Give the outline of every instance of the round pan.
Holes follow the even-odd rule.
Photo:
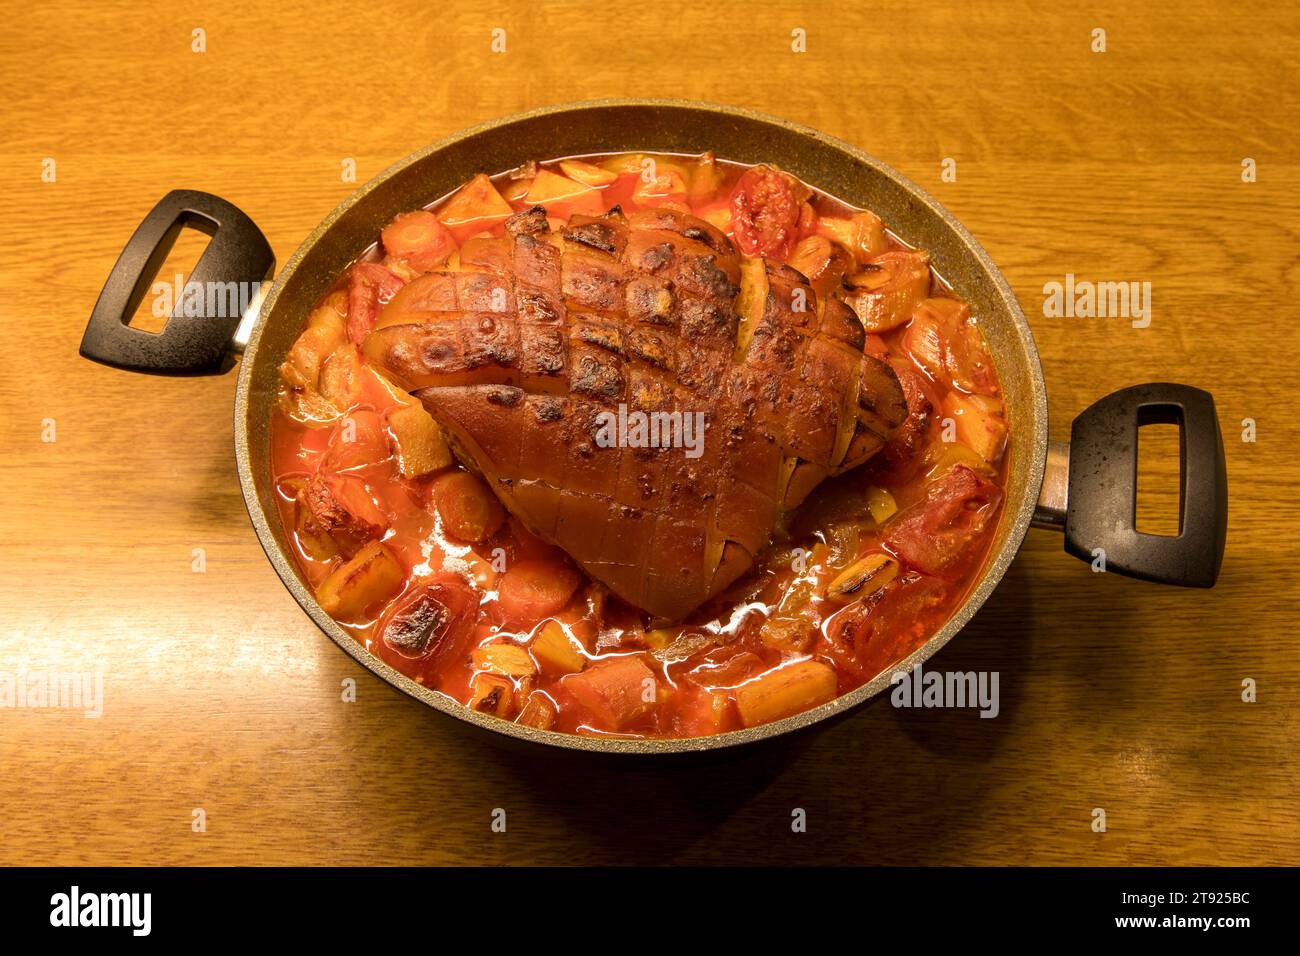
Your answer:
[[[1074,422],[1071,445],[1048,442],[1047,398],[1034,338],[1014,295],[988,255],[964,227],[933,198],[893,169],[855,147],[806,127],[745,109],[671,100],[601,100],[543,108],[466,130],[404,158],[363,186],[326,217],[290,258],[267,293],[243,350],[235,398],[234,435],[239,479],[252,523],[272,565],[299,604],[329,637],[373,674],[436,710],[500,736],[567,750],[630,754],[674,754],[730,748],[776,738],[847,713],[882,692],[895,672],[928,660],[961,630],[1001,581],[1032,522],[1064,530],[1066,550],[1090,561],[1098,547],[1106,550],[1108,570],[1171,584],[1211,586],[1217,576],[1226,534],[1226,478],[1222,442],[1211,396],[1195,388],[1165,383],[1135,386],[1102,399]],[[1010,431],[1006,500],[982,573],[954,614],[922,647],[868,683],[824,705],[769,724],[699,738],[629,739],[579,736],[538,730],[479,713],[413,681],[371,654],[322,610],[298,571],[276,511],[269,461],[269,426],[280,365],[314,303],[396,214],[429,204],[480,172],[495,173],[529,161],[577,154],[634,151],[697,153],[707,150],[740,163],[771,163],[854,205],[871,208],[903,239],[929,252],[936,269],[971,306],[992,352],[1007,402]],[[189,224],[214,234],[190,281],[259,281],[269,275],[275,261],[257,227],[232,205],[202,192],[170,192],[148,216],[121,254],[91,319],[80,351],[90,359],[139,371],[191,374],[224,370],[240,347],[239,317],[171,318],[161,335],[147,335],[126,325],[180,228]],[[1179,423],[1183,434],[1183,533],[1174,539],[1140,534],[1134,529],[1137,427],[1156,421]]]

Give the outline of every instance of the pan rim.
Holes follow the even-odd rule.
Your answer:
[[[879,695],[891,682],[894,674],[926,662],[963,629],[1004,577],[1030,526],[1045,467],[1048,438],[1047,398],[1041,364],[1031,329],[1013,291],[988,253],[949,211],[916,183],[856,146],[802,124],[747,108],[678,99],[608,98],[549,105],[480,124],[441,139],[393,163],[345,198],[304,239],[276,276],[258,314],[240,364],[234,406],[234,437],[238,475],[245,506],[264,552],[286,588],[321,631],[362,666],[388,684],[439,712],[493,733],[561,750],[625,754],[684,754],[741,747],[808,728],[858,708]],[[323,612],[278,543],[258,497],[250,460],[248,420],[252,372],[263,332],[283,288],[317,240],[366,195],[406,168],[463,140],[518,122],[601,108],[654,108],[695,113],[703,111],[778,126],[847,154],[887,178],[936,213],[977,262],[1009,312],[1031,381],[1032,431],[1012,451],[1029,457],[1025,499],[1005,505],[1014,510],[1006,538],[996,552],[987,557],[981,574],[950,618],[920,648],[870,681],[822,705],[777,721],[704,737],[645,738],[589,737],[531,728],[474,711],[450,697],[415,682],[375,656]]]

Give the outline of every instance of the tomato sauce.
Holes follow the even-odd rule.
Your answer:
[[[920,647],[951,615],[976,579],[1002,506],[1008,426],[1001,388],[985,342],[967,307],[931,268],[927,256],[892,234],[878,218],[769,167],[746,167],[704,155],[626,154],[569,157],[474,180],[424,209],[399,216],[323,297],[281,369],[281,395],[271,423],[272,466],[279,513],[303,576],[329,614],[372,652],[414,680],[467,706],[534,727],[584,735],[685,737],[718,733],[789,716],[858,687]],[[784,522],[753,570],[682,622],[657,621],[620,600],[506,512],[485,484],[455,459],[422,407],[363,360],[358,344],[396,290],[421,272],[457,268],[457,246],[474,235],[502,235],[505,217],[540,204],[553,219],[667,205],[706,219],[731,237],[743,254],[783,261],[807,275],[819,295],[839,295],[854,308],[867,333],[866,350],[890,363],[902,383],[910,415],[896,436],[867,464],[821,484]]]

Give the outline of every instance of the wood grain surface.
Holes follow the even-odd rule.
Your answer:
[[[8,335],[0,384],[5,459],[0,507],[0,672],[103,672],[103,716],[68,709],[0,708],[0,864],[483,863],[1300,864],[1300,666],[1295,475],[1300,91],[1295,82],[1300,11],[1295,5],[1191,2],[1150,5],[908,4],[321,4],[296,12],[281,4],[5,4],[0,43],[0,318]],[[867,149],[936,194],[992,253],[1029,314],[1045,368],[1055,438],[1094,398],[1137,381],[1178,380],[1214,391],[1224,429],[1231,485],[1230,533],[1222,577],[1214,591],[1174,590],[1097,573],[1063,553],[1060,536],[1035,530],[994,598],[933,666],[1000,672],[1001,712],[896,710],[885,700],[794,744],[704,765],[615,767],[505,750],[408,700],[355,665],[302,615],[264,558],[240,500],[232,454],[233,376],[173,380],[133,375],[79,360],[76,346],[106,273],[141,217],[168,188],[202,188],[231,200],[257,220],[282,260],[354,186],[340,179],[343,160],[355,158],[359,183],[438,136],[528,107],[608,95],[698,98],[753,107],[804,122]],[[1150,281],[1153,321],[1044,318],[1043,285],[1068,273],[1093,281]],[[791,832],[793,809],[807,811],[807,833]],[[506,833],[491,831],[493,809],[507,811]],[[1257,182],[1242,182],[1243,158],[1257,162]],[[506,30],[506,53],[490,51],[496,27]],[[1107,832],[1093,832],[1093,808],[1106,810]],[[941,181],[943,159],[956,160],[956,182]],[[791,51],[793,30],[806,31],[806,53]],[[1106,30],[1106,52],[1092,52],[1094,28]],[[1240,440],[1245,418],[1256,421],[1257,441]],[[355,703],[340,699],[345,678],[357,682]],[[1256,681],[1257,701],[1242,702],[1244,679]],[[206,52],[192,52],[194,29],[205,30]]]

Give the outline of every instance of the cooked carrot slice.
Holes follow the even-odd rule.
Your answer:
[[[456,248],[456,242],[450,231],[433,213],[426,210],[420,210],[397,216],[382,232],[381,239],[385,250],[389,255],[403,260],[418,271],[430,271],[443,264]]]
[[[561,685],[576,701],[608,729],[618,730],[647,712],[657,699],[657,682],[654,674],[637,654],[612,658],[596,663],[580,674],[572,675],[563,679]]]
[[[525,560],[516,563],[507,569],[499,589],[499,600],[502,613],[512,622],[527,625],[558,612],[565,607],[581,582],[581,575],[569,565],[555,561]]]
[[[505,519],[504,509],[482,480],[467,472],[458,471],[437,478],[432,489],[433,501],[447,533],[458,540],[477,543],[483,541],[496,531]]]

